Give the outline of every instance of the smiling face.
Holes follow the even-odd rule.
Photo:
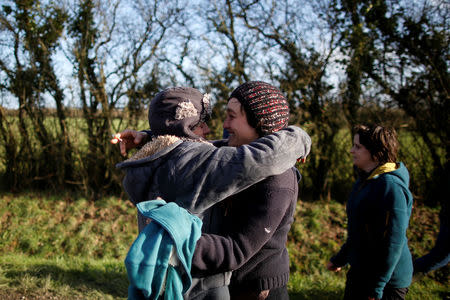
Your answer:
[[[368,172],[374,169],[378,164],[378,162],[374,159],[369,151],[365,146],[360,143],[359,134],[355,134],[354,137],[353,145],[350,151],[353,157],[353,161],[354,165],[360,169],[365,171]]]
[[[228,103],[227,108],[227,114],[223,126],[229,133],[228,145],[237,147],[242,145],[247,144],[255,140],[259,137],[255,128],[251,127],[248,123],[246,115],[239,101],[235,98],[231,98]]]

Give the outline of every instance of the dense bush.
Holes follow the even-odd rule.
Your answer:
[[[68,118],[67,123],[67,131],[70,138],[73,142],[70,163],[71,177],[61,179],[57,166],[61,163],[62,149],[58,147],[43,147],[37,138],[32,124],[27,122],[27,137],[22,136],[20,131],[17,117],[9,115],[8,119],[11,139],[9,145],[0,144],[0,166],[1,190],[6,191],[18,191],[29,188],[54,191],[65,189],[82,192],[89,199],[99,199],[103,195],[119,195],[124,192],[121,187],[122,173],[115,169],[114,165],[124,159],[119,154],[118,146],[111,146],[108,139],[102,141],[109,150],[105,152],[96,151],[96,157],[91,158],[89,153],[90,141],[88,137],[86,122],[81,118]],[[351,156],[349,152],[352,144],[352,139],[348,127],[342,127],[331,142],[333,146],[327,146],[333,150],[328,157],[317,151],[318,145],[318,140],[316,136],[312,136],[313,143],[310,156],[305,164],[296,165],[303,176],[300,185],[302,198],[311,200],[324,199],[334,199],[342,203],[346,201],[348,193],[354,180]],[[417,201],[427,203],[437,204],[426,198],[434,171],[431,155],[421,138],[415,135],[406,128],[398,128],[401,147],[399,155],[399,159],[405,163],[411,175],[411,189]],[[325,160],[329,162],[330,168],[325,174],[324,187],[316,186],[317,168],[321,166],[318,160]],[[57,137],[60,133],[55,126],[56,119],[50,114],[45,119],[44,123],[52,135]],[[116,131],[123,130],[131,124],[127,121],[119,118],[114,120],[113,127]],[[214,122],[212,128],[213,134],[211,139],[221,138],[222,126],[221,122]],[[146,119],[140,119],[136,129],[140,130],[148,128]],[[300,125],[307,131],[311,131],[309,124]],[[92,164],[96,165],[100,169],[94,172]],[[22,148],[25,141],[29,144],[29,148]],[[321,194],[318,189],[325,189]],[[442,150],[439,155],[444,155]]]

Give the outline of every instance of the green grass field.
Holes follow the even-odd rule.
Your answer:
[[[128,282],[123,262],[127,251],[137,233],[134,209],[127,200],[114,197],[105,198],[95,202],[91,202],[75,195],[66,194],[24,193],[16,195],[3,193],[0,198],[0,299],[126,299]],[[345,272],[335,274],[326,270],[325,265],[329,258],[339,247],[345,237],[345,209],[343,205],[335,202],[299,202],[294,225],[290,234],[288,247],[291,258],[291,276],[289,284],[290,299],[338,299],[342,296],[345,282]],[[422,255],[432,247],[438,228],[438,210],[424,207],[415,207],[409,233],[411,251],[414,256]],[[450,299],[448,273],[448,267],[415,279],[406,299]]]

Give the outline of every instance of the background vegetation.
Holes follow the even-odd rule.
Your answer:
[[[446,1],[426,0],[403,1],[391,0],[320,0],[307,2],[295,0],[268,1],[226,0],[209,1],[165,0],[80,0],[76,1],[28,0],[2,1],[0,12],[0,174],[3,191],[18,191],[28,188],[81,190],[89,200],[120,193],[121,176],[113,166],[121,159],[117,150],[108,141],[111,134],[126,128],[146,129],[147,105],[157,90],[174,85],[189,85],[211,93],[215,100],[212,138],[220,137],[225,104],[230,91],[243,82],[250,80],[266,80],[280,87],[288,98],[291,109],[291,123],[303,126],[313,138],[313,150],[304,171],[309,179],[303,187],[304,194],[315,200],[334,198],[343,203],[352,177],[348,163],[349,131],[356,123],[381,123],[394,126],[402,136],[401,158],[412,172],[411,185],[416,200],[434,206],[449,193],[450,114],[448,61],[449,53],[449,6]]]
[[[345,226],[343,203],[354,179],[348,152],[351,144],[351,128],[358,123],[391,125],[398,130],[401,144],[400,158],[409,169],[416,206],[409,234],[414,255],[421,255],[431,248],[437,228],[437,210],[450,193],[450,114],[448,61],[450,7],[446,0],[319,0],[315,1],[277,0],[76,0],[3,0],[0,7],[0,236],[0,298],[11,296],[77,298],[120,298],[126,296],[126,279],[122,263],[124,254],[136,233],[133,209],[126,203],[121,186],[122,174],[114,168],[121,159],[118,149],[108,142],[112,134],[127,128],[148,129],[146,117],[149,102],[157,91],[169,86],[188,85],[212,94],[214,102],[211,138],[220,138],[226,100],[233,89],[247,80],[264,80],[280,87],[287,97],[291,107],[291,124],[301,125],[312,137],[313,147],[306,164],[299,166],[303,175],[300,206],[289,244],[293,271],[289,287],[293,299],[333,299],[342,294],[344,277],[323,271],[323,264],[342,242]],[[434,299],[448,297],[448,268],[416,281],[412,288],[411,298]]]
[[[129,247],[137,234],[135,211],[127,199],[115,197],[103,198],[97,201],[88,201],[84,196],[76,196],[72,193],[59,194],[34,192],[17,194],[6,193],[0,194],[0,299],[126,299],[128,282],[123,261]],[[297,207],[294,224],[289,236],[288,246],[291,264],[291,278],[289,282],[290,299],[339,299],[343,294],[346,273],[335,274],[326,270],[326,262],[337,250],[345,238],[345,206],[335,201],[304,202],[300,201]],[[434,244],[438,225],[437,220],[437,209],[431,209],[424,206],[415,207],[408,234],[411,251],[415,257],[425,254]],[[444,268],[423,277],[416,277],[410,291],[408,299],[446,299],[450,297],[448,273],[450,269]]]

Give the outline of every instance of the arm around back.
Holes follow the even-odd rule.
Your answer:
[[[308,134],[299,127],[289,126],[290,127],[260,138],[249,144],[238,147],[215,147],[210,143],[194,141],[184,141],[172,136],[170,144],[161,150],[149,155],[143,155],[139,152],[129,160],[118,164],[117,167],[126,171],[124,182],[124,187],[134,204],[159,197],[171,202],[175,202],[192,213],[197,214],[201,213],[208,208],[230,196],[237,193],[269,176],[281,174],[293,166],[298,158],[305,158],[309,153],[311,145],[311,140]],[[141,151],[145,150],[146,144]]]
[[[188,155],[193,160],[197,160],[198,164],[193,168],[189,162],[178,168],[175,177],[177,182],[182,185],[188,177],[194,183],[191,192],[180,199],[182,206],[194,213],[199,213],[230,196],[239,192],[269,176],[279,175],[295,165],[298,158],[305,158],[309,153],[311,145],[311,140],[308,134],[299,127],[291,126],[272,134],[262,137],[249,144],[238,147],[207,148],[203,146],[207,153],[203,153],[197,149],[192,149],[196,153]]]

